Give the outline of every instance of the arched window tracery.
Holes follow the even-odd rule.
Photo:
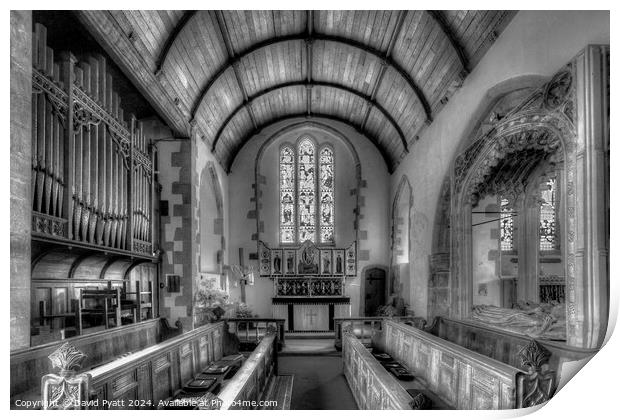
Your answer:
[[[298,142],[296,146],[286,145],[280,148],[279,170],[280,178],[280,243],[285,244],[301,243],[307,240],[324,244],[333,244],[335,240],[335,167],[334,150],[326,144],[319,149],[310,137],[303,137]]]

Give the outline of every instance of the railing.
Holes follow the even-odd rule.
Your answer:
[[[376,410],[394,409],[398,410],[411,409],[412,398],[409,394],[398,382],[372,355],[356,337],[348,329],[343,333],[342,342],[342,353],[344,374],[357,404],[359,409]]]
[[[248,343],[252,342],[257,343],[267,334],[269,327],[273,327],[276,329],[278,338],[278,346],[282,348],[285,344],[284,327],[285,319],[269,318],[228,318],[224,320],[227,322],[228,330],[230,333],[234,333],[242,343]]]
[[[400,317],[361,317],[339,318],[334,318],[335,347],[339,350],[342,348],[342,334],[343,328],[350,327],[352,333],[362,341],[367,341],[372,339],[373,335],[382,330],[382,322],[387,319],[391,319],[399,322],[414,321],[414,318],[410,316],[402,316]]]
[[[277,361],[277,346],[278,336],[275,330],[271,327],[260,343],[245,362],[241,368],[219,393],[217,398],[221,400],[220,410],[256,408],[252,405],[252,402],[257,402],[263,399],[265,391],[272,377],[276,375],[278,370]]]

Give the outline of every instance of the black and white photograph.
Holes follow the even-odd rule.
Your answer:
[[[11,287],[4,306],[10,309],[8,385],[11,414],[21,410],[445,410],[444,417],[460,418],[472,409],[485,418],[502,418],[546,410],[543,418],[571,417],[571,404],[612,409],[611,393],[619,373],[606,346],[616,322],[618,290],[612,286],[610,245],[612,226],[610,4],[598,10],[490,10],[526,6],[518,3],[359,3],[309,3],[272,5],[209,3],[95,3],[83,10],[52,3],[27,10],[10,10],[10,65],[4,82],[10,86],[10,147],[5,150],[6,230],[11,246],[4,258]],[[588,365],[606,351],[609,370]],[[578,381],[593,371],[605,380]],[[575,382],[580,388],[553,406]]]

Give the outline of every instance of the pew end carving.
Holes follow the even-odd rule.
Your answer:
[[[42,409],[61,409],[63,410],[84,408],[89,400],[91,375],[82,373],[75,373],[81,368],[83,360],[88,356],[69,343],[65,343],[51,354],[48,357],[51,362],[53,368],[59,368],[59,374],[50,373],[42,377],[41,383]]]
[[[521,375],[518,382],[517,391],[517,408],[527,408],[547,402],[554,395],[556,388],[556,371],[549,369],[549,360],[551,356],[551,352],[535,340],[532,340],[528,345],[522,348],[519,354],[522,366],[527,370],[527,374]]]

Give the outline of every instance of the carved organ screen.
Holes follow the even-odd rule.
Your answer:
[[[154,203],[158,202],[158,186],[155,168],[156,150],[145,133],[142,122],[121,107],[121,95],[115,87],[117,83],[104,56],[97,54],[76,56],[70,52],[57,53],[49,46],[46,27],[35,21],[32,50],[32,178],[31,346],[132,323],[137,323],[157,316],[157,235],[158,227]]]
[[[318,148],[313,140],[308,137],[301,137],[296,146],[284,145],[280,150],[279,167],[280,201],[280,243],[285,244],[303,243],[308,240],[316,243],[333,244],[335,240],[334,235],[335,206],[334,151],[330,146],[326,145]]]

